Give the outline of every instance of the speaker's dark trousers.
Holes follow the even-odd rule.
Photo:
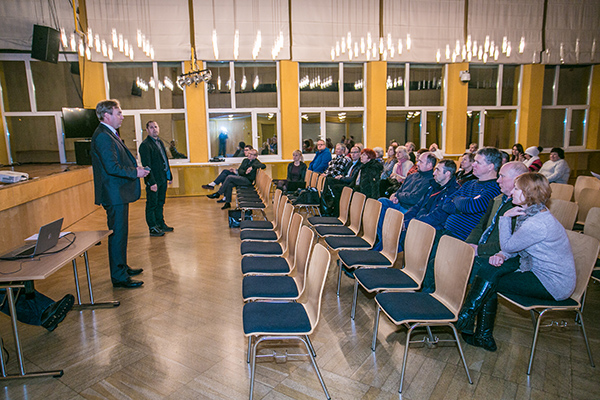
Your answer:
[[[156,227],[162,228],[165,224],[164,219],[164,209],[167,187],[167,183],[165,182],[161,184],[157,184],[157,191],[152,191],[148,185],[146,185],[146,207],[145,211],[146,219],[149,228]]]
[[[118,205],[104,205],[107,215],[107,222],[108,228],[114,232],[109,236],[108,241],[109,262],[112,281],[125,281],[130,277],[127,273],[127,249],[128,227],[129,204],[120,204]]]

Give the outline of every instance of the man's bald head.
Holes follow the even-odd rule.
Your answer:
[[[519,161],[513,161],[505,164],[501,167],[497,181],[503,194],[510,196],[514,187],[514,182],[515,178],[529,171],[527,166],[523,163]]]

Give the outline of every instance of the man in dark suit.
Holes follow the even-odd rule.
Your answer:
[[[105,100],[98,103],[96,107],[96,115],[101,121],[92,138],[91,147],[91,153],[94,179],[95,199],[95,204],[102,205],[106,211],[108,228],[113,231],[108,240],[109,260],[112,282],[114,287],[132,288],[141,286],[144,282],[131,279],[134,275],[140,274],[143,270],[128,268],[127,261],[128,214],[130,203],[139,199],[141,192],[139,178],[147,176],[149,171],[137,165],[136,160],[120,138],[117,130],[124,119],[118,100]]]
[[[147,121],[146,128],[148,134],[147,138],[143,141],[139,148],[142,165],[150,168],[150,173],[145,177],[146,191],[146,208],[145,213],[150,232],[150,236],[163,236],[165,232],[171,232],[175,229],[165,224],[163,211],[165,202],[167,187],[167,182],[172,182],[172,176],[165,147],[159,137],[159,127],[156,121]]]

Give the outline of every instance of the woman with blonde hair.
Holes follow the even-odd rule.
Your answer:
[[[391,175],[390,178],[396,181],[401,184],[405,180],[409,170],[413,165],[409,158],[409,153],[407,147],[403,146],[398,146],[396,149],[396,154],[397,162]]]
[[[476,275],[459,315],[456,328],[462,331],[464,340],[469,344],[494,352],[497,348],[492,334],[497,307],[497,292],[549,300],[561,301],[569,297],[575,288],[576,274],[572,250],[565,229],[548,210],[545,203],[550,199],[551,191],[547,178],[541,174],[529,172],[516,177],[512,194],[512,201],[515,207],[507,211],[499,219],[500,252],[486,259],[482,257],[476,257],[473,271]],[[477,328],[472,332],[476,316]],[[513,231],[513,218],[516,225]]]
[[[307,167],[304,161],[302,152],[299,150],[293,150],[293,161],[288,164],[287,171],[287,179],[283,180],[279,180],[277,184],[277,188],[285,192],[290,191],[294,191],[300,188],[305,187],[305,178]],[[294,182],[294,185],[290,185],[291,182]]]

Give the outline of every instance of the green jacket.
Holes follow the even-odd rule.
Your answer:
[[[477,251],[477,255],[483,257],[489,257],[499,252],[500,251],[500,247],[498,223],[499,217],[514,206],[510,198],[502,207],[496,218],[496,222],[494,228],[485,244],[478,244],[480,239],[484,232],[491,224],[493,218],[502,202],[503,194],[501,194],[490,201],[484,215],[478,224],[473,230],[466,240],[466,243],[478,245]]]

